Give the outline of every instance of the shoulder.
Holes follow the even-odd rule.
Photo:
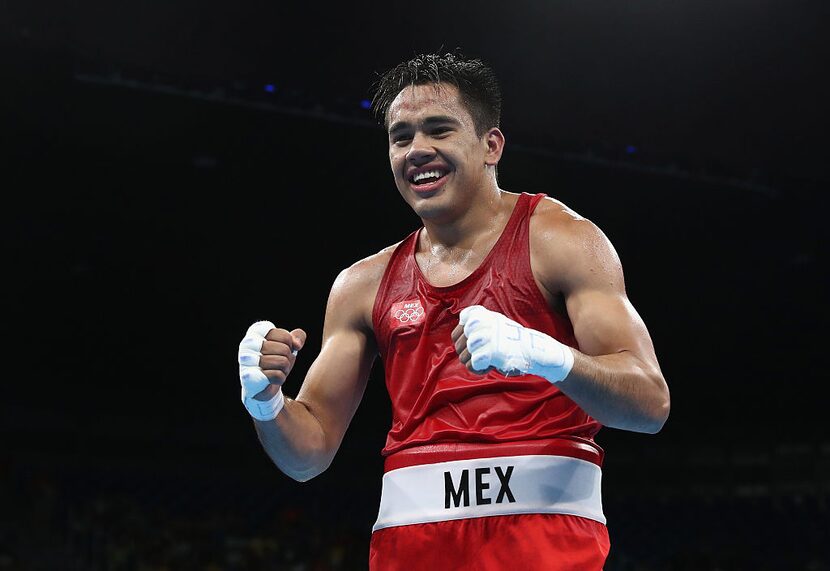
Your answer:
[[[333,283],[329,297],[329,313],[336,308],[338,312],[350,314],[363,326],[370,327],[372,311],[376,295],[385,271],[394,251],[400,243],[399,241],[353,263],[339,272]]]
[[[340,271],[334,283],[334,288],[364,288],[373,284],[379,285],[380,281],[391,258],[394,251],[401,242],[399,242],[386,247],[375,253],[361,259],[355,262]]]
[[[558,291],[567,290],[569,286],[591,279],[606,279],[621,273],[620,261],[614,246],[598,225],[557,199],[546,197],[537,205],[530,219],[530,238],[531,254],[534,271],[545,285],[555,284]]]
[[[553,241],[589,239],[600,230],[593,222],[559,200],[546,196],[538,204],[531,216],[530,222],[531,238]]]

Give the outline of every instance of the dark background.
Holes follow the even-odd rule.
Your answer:
[[[457,49],[492,63],[503,85],[507,149],[499,170],[502,189],[552,194],[599,225],[616,246],[625,270],[629,296],[647,323],[672,394],[672,417],[658,436],[603,429],[597,440],[607,451],[603,485],[613,547],[606,569],[828,569],[830,439],[825,422],[826,224],[827,192],[827,41],[828,8],[820,2],[633,3],[557,2],[292,5],[249,2],[0,4],[2,87],[2,226],[5,395],[0,403],[0,569],[362,569],[379,498],[382,448],[391,415],[379,365],[332,468],[309,483],[295,483],[269,464],[239,398],[236,346],[250,323],[261,318],[309,331],[309,340],[284,391],[292,397],[319,347],[324,307],[331,282],[342,268],[408,235],[420,222],[398,196],[388,168],[385,136],[363,105],[378,73],[418,52]]]

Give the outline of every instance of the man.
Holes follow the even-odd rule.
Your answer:
[[[394,418],[383,453],[385,465],[381,503],[370,546],[370,568],[379,570],[418,569],[601,569],[610,547],[599,493],[603,451],[593,440],[601,426],[646,433],[658,433],[669,414],[669,393],[645,325],[626,296],[621,265],[612,245],[595,225],[551,197],[503,191],[497,184],[496,169],[506,143],[499,126],[500,92],[492,71],[483,62],[450,55],[421,55],[390,70],[379,80],[373,106],[388,132],[390,165],[399,192],[424,224],[402,241],[343,270],[333,284],[326,310],[321,351],[309,369],[296,399],[284,398],[281,389],[307,336],[302,329],[286,330],[266,321],[254,323],[241,343],[239,355],[242,397],[265,451],[282,472],[301,482],[316,476],[330,466],[361,399],[376,355],[381,355]]]

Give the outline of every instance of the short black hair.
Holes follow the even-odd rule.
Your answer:
[[[433,53],[417,55],[407,61],[401,63],[383,73],[375,84],[371,107],[377,121],[387,127],[387,113],[393,101],[405,87],[433,83],[446,82],[455,86],[459,91],[461,101],[472,116],[477,134],[481,136],[490,128],[499,126],[501,110],[501,90],[495,74],[492,68],[479,59],[465,57],[457,49],[455,53]]]

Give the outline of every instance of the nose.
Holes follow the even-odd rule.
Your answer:
[[[410,147],[406,155],[407,162],[417,165],[424,164],[433,159],[436,153],[435,149],[429,142],[429,138],[420,133],[415,133],[412,140]]]

